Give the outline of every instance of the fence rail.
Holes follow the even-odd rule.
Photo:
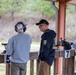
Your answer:
[[[50,75],[59,75],[57,72],[58,67],[57,62],[58,58],[62,58],[63,60],[63,68],[62,66],[63,70],[63,75],[76,75],[75,70],[75,57],[76,53],[75,50],[70,50],[70,57],[69,58],[65,58],[65,50],[55,50],[55,56],[54,65],[52,66],[53,68],[50,67]],[[38,75],[38,69],[39,63],[37,59],[38,57],[38,52],[30,52],[30,74],[29,75]],[[6,75],[12,75],[10,74],[11,72],[11,68],[10,67],[11,65],[10,64],[6,64]],[[0,63],[4,63],[4,55],[0,55]],[[34,69],[34,66],[35,62],[34,64],[35,61],[33,60],[36,60],[36,69]],[[36,70],[36,73],[34,74],[34,70]],[[53,74],[52,72],[53,70]]]

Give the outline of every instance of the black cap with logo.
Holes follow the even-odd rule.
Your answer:
[[[41,24],[44,24],[49,25],[48,21],[44,19],[42,19],[37,23],[36,24],[37,26]]]

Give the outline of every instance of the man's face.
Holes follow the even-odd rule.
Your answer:
[[[45,31],[47,27],[47,25],[45,24],[41,24],[40,23],[39,28],[42,32],[46,32]]]

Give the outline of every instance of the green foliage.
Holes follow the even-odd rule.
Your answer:
[[[36,3],[37,9],[36,7],[37,11],[39,11],[45,15],[49,17],[56,15],[55,14],[55,13],[52,7],[51,8],[51,3],[48,1],[43,1],[41,2],[42,1]]]
[[[55,14],[53,9],[52,8],[50,4],[50,2],[42,0],[4,0],[0,1],[0,15],[1,15],[7,12],[11,11],[18,12],[22,11],[27,13],[27,12],[31,13],[32,12],[39,12],[43,14],[44,14],[44,15],[49,17],[54,15]]]
[[[0,15],[1,15],[7,12],[14,11],[15,12],[16,11],[20,11],[22,9],[23,5],[26,1],[27,0],[1,0],[0,3]]]
[[[26,10],[22,10],[26,12],[26,13],[35,12],[39,12],[46,16],[51,17],[55,15],[55,13],[52,7],[51,8],[51,3],[49,1],[39,0],[27,0],[26,3],[25,8],[24,9]]]
[[[6,3],[5,0],[1,0],[3,1],[0,1],[0,15],[5,12],[7,11],[5,3]]]
[[[39,12],[45,16],[52,17],[55,15],[55,10],[52,8],[51,3],[50,1],[44,0],[0,0],[0,15],[1,15],[8,12],[13,12],[11,11],[16,12],[21,12],[30,13],[31,15],[31,12]],[[73,5],[67,5],[67,12],[70,13],[68,12],[72,12],[76,11],[76,7]]]
[[[76,5],[67,4],[67,14],[74,13],[76,12]]]

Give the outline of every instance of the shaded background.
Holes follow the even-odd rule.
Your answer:
[[[33,41],[38,41],[36,42],[40,41],[40,37],[42,33],[39,29],[35,24],[37,22],[41,19],[43,18],[49,21],[50,25],[49,24],[49,28],[55,30],[56,32],[56,14],[54,9],[52,8],[51,3],[50,1],[38,0],[1,0],[0,3],[0,41],[8,41],[8,39],[12,36],[16,34],[15,30],[14,32],[14,28],[15,24],[19,21],[23,21],[26,25],[27,23],[27,29],[26,33],[29,33],[31,36]],[[66,20],[66,39],[70,41],[74,41],[76,38],[76,30],[75,32],[76,24],[76,5],[67,4],[67,8],[66,13],[67,13]],[[58,7],[58,3],[56,3],[57,9]]]

